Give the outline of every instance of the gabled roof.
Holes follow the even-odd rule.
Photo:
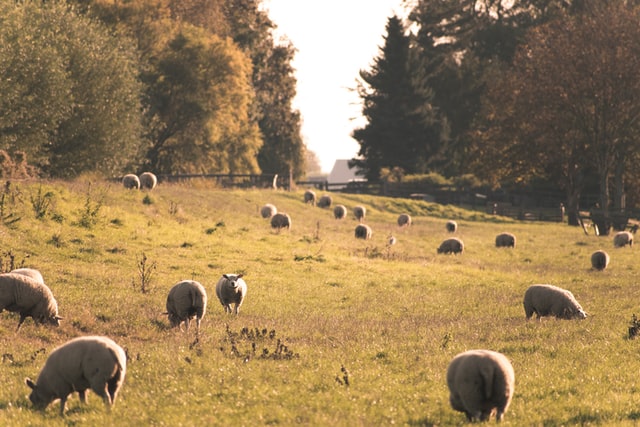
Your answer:
[[[360,181],[364,180],[363,176],[359,175],[355,175],[358,168],[354,167],[355,168],[350,169],[348,165],[349,159],[337,159],[327,179],[327,183],[347,183],[356,180]]]

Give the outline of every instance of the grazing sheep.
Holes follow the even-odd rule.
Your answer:
[[[30,277],[43,284],[45,283],[42,274],[37,269],[29,268],[19,268],[11,271],[11,273],[19,274],[24,275]]]
[[[372,230],[368,225],[364,224],[358,224],[355,229],[355,236],[356,238],[368,240],[372,237]]]
[[[447,231],[451,233],[455,233],[457,231],[458,225],[456,221],[450,220],[448,220],[445,226]]]
[[[241,305],[242,305],[247,293],[247,286],[245,282],[242,278],[244,274],[224,274],[219,280],[216,285],[216,293],[226,313],[232,313],[238,314]],[[231,304],[234,304],[234,309],[231,308]]]
[[[508,233],[504,233],[498,234],[495,239],[495,246],[498,247],[508,247],[515,248],[516,244],[516,238],[514,234]]]
[[[267,219],[272,217],[277,213],[277,209],[274,204],[267,203],[262,207],[260,211],[262,218],[263,218]]]
[[[316,204],[316,194],[315,192],[311,190],[307,190],[304,194],[304,202],[307,204],[311,203],[314,207]]]
[[[544,284],[537,284],[529,287],[525,293],[523,303],[527,320],[531,318],[535,311],[538,320],[544,316],[552,316],[563,319],[571,319],[576,318],[583,319],[587,317],[587,313],[582,308],[570,291],[552,285]]]
[[[140,183],[140,187],[141,189],[152,190],[156,187],[157,183],[157,179],[156,175],[150,172],[145,172],[140,175],[139,179]]]
[[[43,283],[24,274],[10,273],[0,274],[0,312],[6,309],[7,311],[20,313],[20,317],[18,325],[16,330],[19,330],[22,324],[27,317],[32,317],[36,324],[42,323],[46,323],[59,326],[59,321],[63,318],[58,316],[58,305],[50,289]]]
[[[343,205],[336,205],[334,208],[334,218],[340,220],[345,218],[347,214],[347,210],[345,206]]]
[[[501,421],[511,402],[515,386],[515,376],[513,366],[504,354],[489,350],[469,350],[455,356],[449,364],[446,375],[446,379],[450,394],[450,403],[452,408],[457,411],[464,412],[469,421],[486,421],[495,413],[496,421]]]
[[[627,245],[629,245],[629,247],[632,247],[633,241],[633,234],[627,231],[623,231],[616,233],[614,236],[613,242],[615,247],[623,247]]]
[[[365,220],[366,214],[366,208],[363,206],[355,206],[353,210],[355,218],[359,221],[361,222]]]
[[[291,219],[289,215],[285,213],[276,213],[271,219],[271,227],[278,230],[278,231],[283,228],[291,229]]]
[[[174,285],[169,292],[166,303],[166,308],[167,312],[162,313],[168,315],[168,319],[172,327],[180,326],[181,330],[182,321],[186,323],[186,330],[189,331],[190,320],[195,317],[196,321],[196,334],[199,334],[200,323],[206,312],[207,298],[206,290],[199,282],[191,280],[183,280]]]
[[[397,221],[398,225],[398,226],[402,227],[409,226],[412,224],[412,219],[410,215],[405,213],[398,215]]]
[[[140,188],[140,180],[137,175],[133,174],[126,174],[123,178],[122,182],[125,188],[128,189],[136,189],[136,190]]]
[[[27,377],[24,382],[32,389],[29,399],[37,410],[44,410],[53,400],[60,399],[60,416],[64,415],[65,405],[69,395],[77,391],[82,403],[86,403],[86,393],[89,388],[101,396],[108,410],[115,402],[120,388],[124,381],[126,373],[126,355],[124,350],[111,339],[101,336],[86,336],[73,339],[58,347],[49,355],[35,383]]]
[[[593,268],[600,271],[606,269],[609,264],[610,260],[608,253],[602,250],[598,250],[591,254],[591,264]]]
[[[329,195],[322,195],[318,201],[318,207],[323,208],[328,208],[332,205],[333,201],[331,196]]]
[[[450,253],[456,254],[464,252],[464,244],[462,240],[458,238],[450,238],[443,241],[437,250],[437,253],[452,254]]]

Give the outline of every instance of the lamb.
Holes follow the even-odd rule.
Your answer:
[[[364,239],[366,240],[371,239],[372,235],[372,230],[368,225],[364,224],[358,224],[355,229],[355,237],[360,239]]]
[[[30,277],[35,280],[43,284],[45,284],[43,277],[41,273],[41,272],[36,269],[30,268],[19,268],[11,271],[11,273],[20,274]]]
[[[498,234],[495,239],[495,246],[498,247],[508,247],[515,248],[516,244],[516,238],[514,234],[505,232],[505,233]]]
[[[195,317],[196,321],[196,334],[199,334],[200,323],[206,312],[207,300],[207,294],[205,289],[199,282],[191,280],[183,280],[174,285],[169,292],[166,303],[166,312],[162,314],[168,315],[168,319],[172,327],[180,326],[181,329],[182,322],[185,322],[187,331],[189,330],[190,320]]]
[[[238,314],[240,307],[243,303],[247,293],[247,287],[246,283],[243,279],[243,274],[223,274],[216,285],[216,293],[220,302],[224,308],[225,313],[232,313]],[[231,304],[234,304],[234,309],[231,308]]]
[[[355,206],[353,210],[355,218],[359,221],[361,222],[365,220],[366,214],[366,208],[363,206]]]
[[[622,231],[615,234],[613,239],[614,247],[623,247],[627,245],[629,245],[629,247],[632,247],[633,241],[633,234],[627,231]]]
[[[157,183],[157,179],[156,175],[150,172],[145,172],[140,175],[139,179],[140,183],[140,187],[141,189],[152,190],[156,187]]]
[[[289,215],[285,213],[276,213],[271,219],[270,223],[272,228],[279,230],[283,228],[291,229],[291,219]]]
[[[398,215],[397,222],[399,227],[406,227],[411,225],[412,223],[412,219],[410,215],[405,213]]]
[[[275,205],[268,203],[261,208],[260,213],[262,217],[263,218],[267,219],[272,217],[277,213],[277,209]]]
[[[58,305],[50,289],[43,283],[24,274],[14,273],[6,273],[0,275],[0,312],[6,309],[7,311],[20,313],[20,318],[16,331],[18,331],[27,317],[32,317],[36,324],[51,324],[59,327],[59,320],[63,319],[58,314]]]
[[[60,399],[60,416],[64,415],[65,405],[69,395],[77,391],[82,403],[86,403],[87,399],[86,393],[89,388],[102,397],[108,411],[115,402],[126,375],[126,355],[124,350],[112,340],[103,336],[85,336],[73,339],[58,347],[49,355],[36,381],[26,378],[25,383],[32,389],[29,399],[37,410],[44,410],[54,399]]]
[[[449,364],[446,375],[446,379],[450,394],[450,403],[452,408],[457,411],[464,412],[469,422],[480,421],[486,421],[495,413],[496,421],[501,421],[511,402],[515,386],[515,373],[512,365],[504,354],[489,350],[469,350],[455,356]]]
[[[140,187],[140,180],[137,175],[133,174],[127,174],[123,177],[122,182],[123,184],[126,189],[139,189]]]
[[[329,208],[332,204],[333,201],[331,196],[329,195],[322,195],[318,201],[318,207],[323,208]]]
[[[538,321],[543,316],[554,316],[561,319],[583,319],[587,317],[586,313],[570,291],[548,284],[537,284],[529,287],[525,293],[523,303],[527,321],[529,320],[535,311]]]
[[[451,233],[455,233],[457,230],[458,226],[457,222],[453,220],[448,220],[445,226],[447,231]]]
[[[599,250],[592,253],[591,258],[591,264],[593,268],[600,271],[606,269],[610,261],[610,257],[606,251]]]
[[[334,208],[334,218],[340,220],[345,218],[347,214],[347,210],[345,206],[343,205],[336,205]]]
[[[311,203],[314,207],[316,204],[316,194],[315,192],[311,190],[307,190],[304,194],[304,202],[307,204]]]
[[[464,244],[462,240],[458,238],[450,238],[443,241],[437,250],[438,254],[444,253],[445,254],[452,254],[450,253],[456,254],[464,252]]]

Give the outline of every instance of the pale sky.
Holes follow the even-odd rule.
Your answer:
[[[360,145],[350,136],[354,128],[362,127],[365,123],[361,115],[360,100],[355,90],[360,69],[370,70],[373,59],[379,55],[379,49],[384,43],[385,28],[388,18],[394,14],[405,15],[401,0],[263,0],[263,6],[272,21],[277,25],[276,38],[283,36],[290,40],[297,51],[292,63],[297,81],[297,94],[292,106],[302,114],[302,137],[308,148],[318,155],[323,172],[330,172],[336,159],[348,159],[356,157]]]

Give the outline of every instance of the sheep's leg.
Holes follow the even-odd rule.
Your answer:
[[[60,416],[64,416],[65,409],[67,397],[66,395],[60,398]]]
[[[26,318],[26,316],[21,314],[20,317],[18,325],[16,329],[16,332],[19,331],[22,325]]]
[[[88,403],[87,402],[87,390],[85,389],[83,390],[79,390],[78,393],[80,401],[84,404]]]

